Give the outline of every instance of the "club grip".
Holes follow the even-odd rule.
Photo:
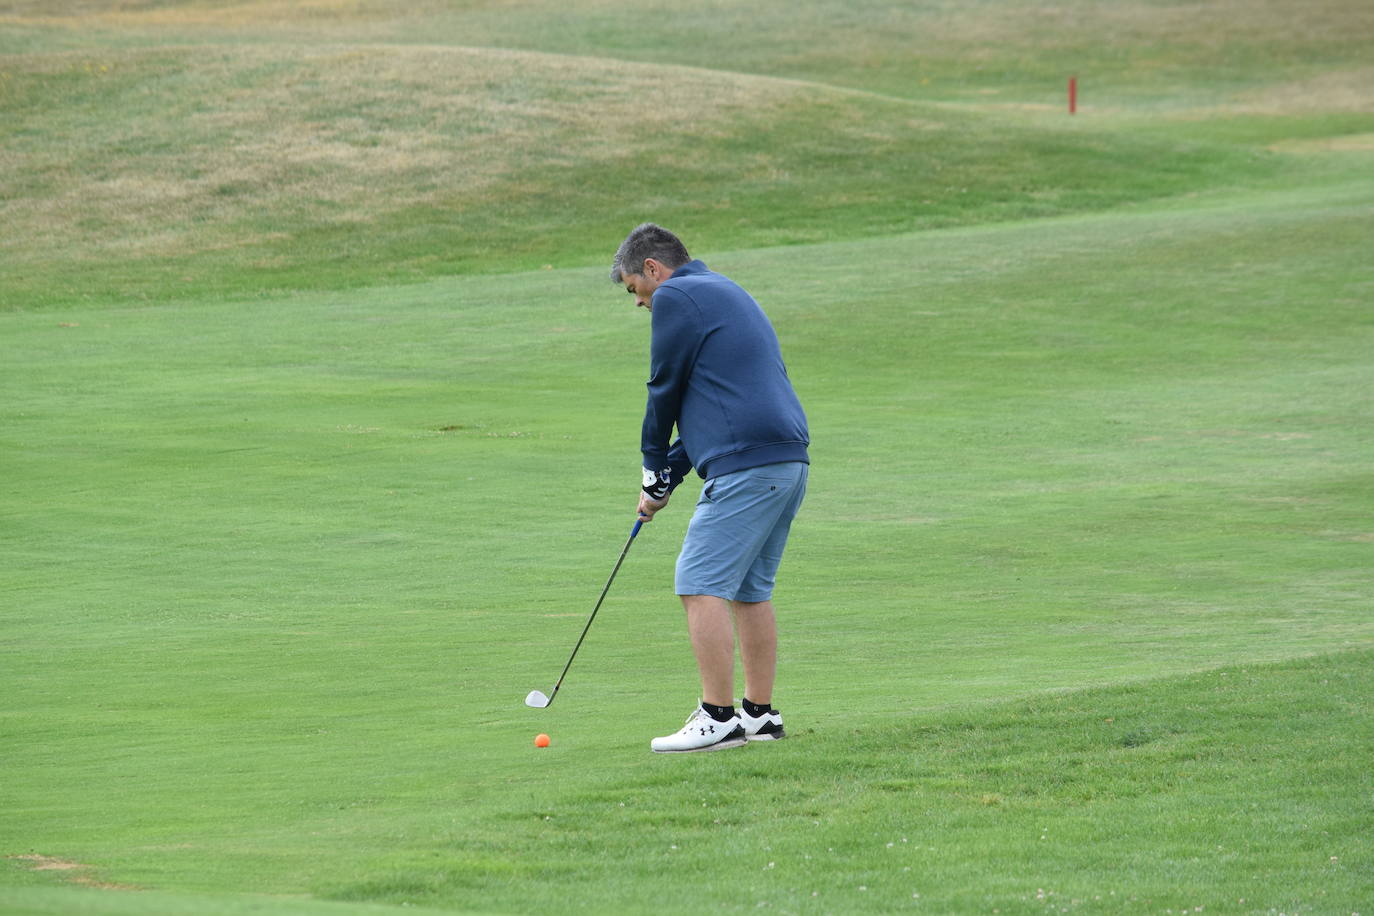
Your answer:
[[[630,537],[632,539],[637,536],[641,528],[643,523],[643,519],[637,519],[633,527]]]

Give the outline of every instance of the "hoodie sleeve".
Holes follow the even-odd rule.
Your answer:
[[[650,374],[641,445],[644,467],[656,471],[672,467],[675,485],[691,469],[691,463],[681,442],[672,443],[673,430],[678,421],[683,397],[703,339],[699,310],[689,297],[669,287],[660,287],[653,297]]]
[[[667,457],[667,466],[670,471],[669,493],[687,477],[693,468],[693,464],[681,439],[678,439],[669,450]]]

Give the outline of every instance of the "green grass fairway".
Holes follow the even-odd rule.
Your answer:
[[[736,3],[62,2],[0,1],[0,731],[0,914],[701,913],[1374,914],[1374,121],[1374,15],[1355,0],[1294,4],[1122,2]],[[790,739],[717,754],[656,757],[647,744],[688,714],[697,684],[670,577],[696,483],[639,536],[553,708],[527,710],[523,695],[554,683],[633,522],[648,320],[605,275],[623,232],[648,217],[673,225],[708,264],[744,282],[771,314],[813,429],[813,480],[777,592],[783,638],[779,691]],[[1070,72],[1086,87],[1079,116],[1061,110]]]

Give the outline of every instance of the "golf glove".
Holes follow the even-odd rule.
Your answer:
[[[660,502],[666,499],[671,489],[671,468],[665,468],[660,471],[656,472],[646,467],[643,471],[643,491],[652,500]]]

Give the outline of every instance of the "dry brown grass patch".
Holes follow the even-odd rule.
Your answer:
[[[95,876],[93,866],[55,857],[36,854],[27,854],[8,857],[25,864],[32,871],[48,871],[61,872],[68,883],[88,888],[108,890],[137,890],[135,886],[105,882]]]
[[[38,111],[33,122],[46,137],[0,147],[0,215],[10,226],[5,247],[69,245],[73,255],[162,254],[243,242],[242,225],[274,212],[298,221],[366,222],[386,212],[419,205],[479,204],[492,186],[552,167],[616,161],[663,143],[665,134],[691,138],[679,151],[686,157],[745,114],[763,122],[809,88],[783,81],[694,70],[504,50],[428,47],[303,47],[273,46],[158,49],[111,59],[78,54],[11,56],[0,62],[15,84],[55,85],[63,80],[97,99],[79,102],[57,119]],[[27,177],[51,190],[20,192],[16,185]]]
[[[1232,109],[1237,112],[1280,115],[1309,113],[1313,111],[1374,114],[1374,66],[1337,70],[1301,80],[1284,82],[1243,96]]]

